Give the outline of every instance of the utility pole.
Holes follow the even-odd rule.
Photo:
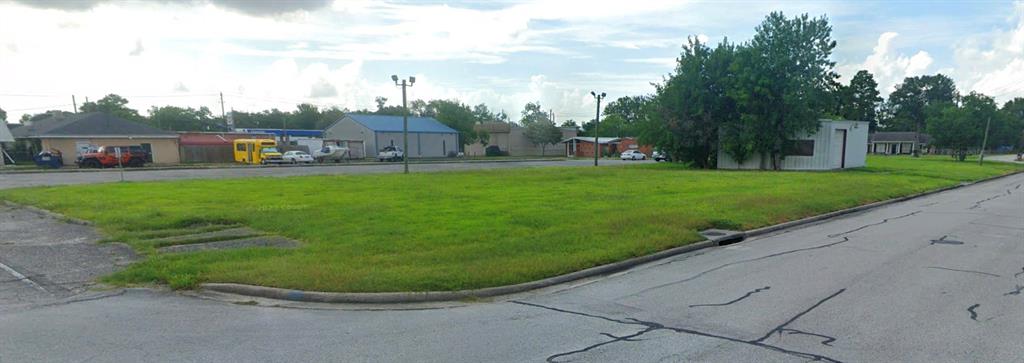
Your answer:
[[[73,109],[74,107],[73,112],[77,114],[78,112],[77,103],[75,97],[75,95],[72,95]]]
[[[402,90],[403,120],[403,147],[402,154],[404,173],[409,174],[408,163],[408,116],[409,112],[407,106],[407,100],[406,87],[412,87],[415,81],[415,77],[411,76],[408,79],[408,84],[406,79],[402,79],[400,83],[397,75],[392,75],[391,79],[395,82],[396,86],[401,86]]]
[[[599,135],[598,128],[600,116],[601,106],[601,100],[606,97],[606,93],[602,92],[599,96],[594,90],[590,93],[596,98],[597,102],[596,113],[596,117],[594,121],[594,166],[598,166],[598,160],[600,152]]]
[[[222,114],[222,119],[224,119],[226,123],[226,115],[224,103],[223,92],[221,92],[219,93],[220,99],[220,103]]]
[[[991,116],[990,116],[987,121],[985,131],[983,138],[983,142],[981,147],[979,159],[979,165],[982,165],[984,157],[985,150],[991,121]]]

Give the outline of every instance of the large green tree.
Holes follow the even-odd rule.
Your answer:
[[[375,114],[386,115],[393,115],[400,116],[405,113],[405,109],[400,105],[395,106],[391,106],[387,105],[388,98],[381,96],[375,98],[376,109]],[[413,104],[417,101],[412,101],[409,105],[410,115],[416,115],[418,114],[412,111],[416,109]]]
[[[878,109],[880,104],[883,100],[878,90],[878,84],[874,79],[872,74],[866,70],[859,70],[850,81],[849,85],[841,87],[839,91],[839,116],[849,120],[865,121],[869,122],[869,130],[872,132],[876,129],[878,121]]]
[[[472,110],[474,118],[477,123],[491,122],[496,121],[496,115],[492,112],[490,110],[486,104],[480,103],[482,104],[475,105]]]
[[[980,148],[987,122],[998,123],[1000,115],[995,101],[990,97],[973,92],[963,97],[960,106],[950,103],[932,105],[927,122],[927,130],[932,137],[931,142],[937,148],[949,150],[957,160],[963,161],[971,150],[976,150]]]
[[[550,114],[542,109],[542,107],[539,102],[528,102],[524,107],[521,113],[520,125],[527,126],[532,123],[542,121],[551,121]]]
[[[7,120],[7,113],[1,107],[0,109],[0,122],[6,122]]]
[[[1004,125],[993,136],[994,145],[1010,145],[1019,151],[1024,150],[1024,97],[1018,97],[1006,102],[1000,110],[1004,121]]]
[[[679,56],[675,70],[664,83],[656,85],[656,92],[647,106],[641,106],[646,119],[641,123],[640,142],[650,144],[671,156],[671,160],[690,163],[699,168],[715,167],[720,125],[737,121],[739,116],[733,98],[729,96],[732,74],[730,69],[735,57],[735,47],[725,40],[713,49],[692,37]]]
[[[478,122],[471,107],[458,101],[459,100],[432,100],[427,102],[425,114],[435,118],[440,122],[458,131],[459,137],[460,150],[464,150],[464,146],[475,142],[481,139],[481,135],[473,127]]]
[[[102,112],[111,114],[128,120],[140,122],[143,121],[143,117],[139,114],[137,110],[127,107],[129,101],[123,97],[116,94],[109,94],[94,102],[92,101],[83,103],[79,108],[81,112]]]
[[[61,110],[50,110],[45,112],[34,114],[22,114],[19,122],[23,124],[30,122],[41,120],[55,115],[71,115],[74,113]]]
[[[544,155],[546,146],[551,144],[555,144],[561,141],[562,136],[561,129],[550,120],[540,120],[526,125],[526,136],[529,141],[535,145],[541,146],[542,150],[542,155]]]
[[[650,97],[642,95],[640,96],[624,96],[612,101],[607,104],[602,113],[603,119],[599,129],[608,130],[608,134],[602,131],[603,135],[620,137],[637,136],[640,123],[646,118],[645,108],[650,101]]]
[[[893,92],[889,95],[887,104],[889,115],[885,125],[886,131],[924,131],[929,109],[936,110],[943,109],[943,106],[931,107],[938,105],[955,103],[958,95],[953,79],[941,74],[905,78],[903,82],[897,85]]]
[[[773,12],[757,27],[755,36],[738,51],[733,67],[737,83],[730,93],[739,106],[740,118],[735,128],[745,130],[736,141],[743,143],[751,150],[761,154],[763,167],[780,169],[786,143],[802,134],[815,131],[820,125],[819,120],[834,102],[833,95],[836,88],[838,75],[833,72],[834,64],[830,57],[836,44],[831,38],[831,28],[826,17],[811,18],[806,14],[789,19],[780,12]]]
[[[214,119],[210,110],[206,107],[201,107],[197,110],[190,107],[166,106],[160,107],[152,106],[149,111],[148,123],[155,127],[167,130],[180,131],[203,131],[220,130],[224,128],[222,124]]]

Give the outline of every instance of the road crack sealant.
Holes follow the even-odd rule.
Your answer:
[[[712,307],[727,306],[745,299],[756,293],[770,289],[770,286],[764,286],[766,287],[759,288],[751,291],[740,297],[730,301],[724,303],[706,304],[699,304],[689,305],[690,308],[699,307]]]
[[[618,336],[606,333],[599,334],[612,339],[581,348],[551,355],[546,358],[546,362],[560,362],[562,358],[590,351],[597,348],[620,342],[634,342],[646,334],[658,331],[668,331],[677,333],[694,335],[707,338],[723,340],[729,342],[747,345],[813,361],[839,363],[837,359],[813,353],[791,350],[763,342],[774,333],[800,334],[824,338],[821,344],[831,347],[831,343],[837,339],[829,336],[801,331],[786,327],[801,317],[847,290],[841,289],[795,315],[760,338],[753,340],[748,340],[686,328],[668,326],[657,322],[628,318],[619,319],[600,315],[548,306],[539,304],[512,300],[511,303],[573,315],[602,320],[618,324],[641,327],[640,331],[628,335]]]

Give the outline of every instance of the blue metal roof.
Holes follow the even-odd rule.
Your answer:
[[[403,116],[360,114],[348,114],[353,120],[374,131],[381,132],[402,132],[403,128]],[[443,124],[431,117],[408,117],[408,132],[431,133],[457,133],[457,131]]]
[[[321,138],[323,133],[324,132],[320,130],[287,129],[287,136],[302,137]],[[249,133],[263,133],[275,135],[279,137],[284,135],[284,130],[273,128],[243,128],[238,130]]]

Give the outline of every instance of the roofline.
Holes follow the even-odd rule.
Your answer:
[[[452,134],[458,134],[458,130],[453,129],[449,126],[442,123],[434,117],[430,117],[414,116],[422,119],[431,119],[439,124],[452,130],[451,132],[433,131],[410,131],[408,132],[425,133]],[[368,126],[347,114],[343,118],[335,122],[335,123],[328,127],[329,128],[342,121],[347,118],[352,119],[356,123],[365,128],[376,133],[377,132],[402,132],[401,130],[395,131],[387,131],[377,130]],[[391,115],[385,115],[363,114],[359,114],[357,115],[378,116],[393,116]]]
[[[173,135],[38,135],[19,137],[17,138],[26,139],[65,139],[88,138],[147,138],[151,139],[155,138],[160,139],[179,139],[178,133]]]
[[[444,132],[440,131],[413,131],[411,130],[407,132],[409,133],[432,134],[458,134],[458,131],[449,132],[445,131]],[[369,129],[375,133],[402,133],[402,130],[388,131],[381,130],[377,130]]]

